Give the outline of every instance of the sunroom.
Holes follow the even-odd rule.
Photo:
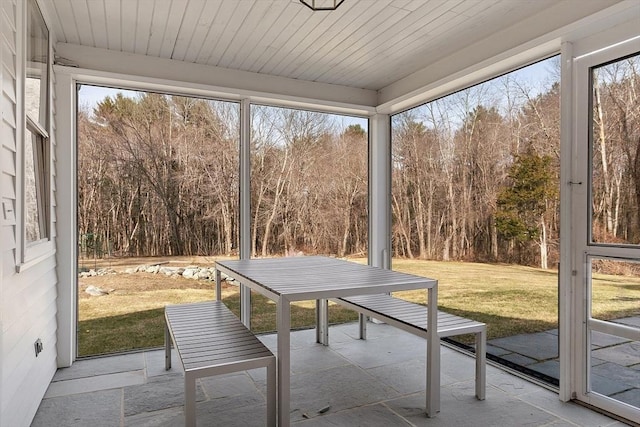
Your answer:
[[[83,228],[81,201],[90,168],[83,167],[82,126],[104,127],[100,120],[82,115],[100,107],[105,97],[123,93],[140,103],[150,94],[228,105],[234,122],[232,199],[236,208],[226,249],[205,254],[245,259],[305,253],[360,258],[360,262],[385,269],[410,269],[409,260],[434,261],[428,275],[440,281],[438,306],[489,324],[489,350],[492,365],[523,375],[554,393],[554,402],[572,402],[631,425],[640,421],[640,117],[640,2],[633,0],[2,0],[0,42],[2,243],[0,277],[0,426],[30,426],[59,369],[79,363],[80,260],[86,243],[100,227]],[[305,113],[318,123],[331,122],[342,148],[358,159],[349,163],[328,142],[284,159],[293,166],[286,180],[298,200],[292,210],[307,214],[256,232],[258,217],[269,217],[269,208],[257,204],[255,165],[268,157],[256,147],[263,124],[276,125],[279,113],[283,123]],[[501,293],[492,289],[510,265],[541,266],[535,275],[552,283],[551,321],[543,319],[525,334],[493,335],[486,307],[515,305],[533,312],[544,311],[521,290]],[[329,187],[359,167],[359,212],[334,234],[313,238],[310,224],[343,214],[339,206],[326,210],[336,193],[327,192],[312,210],[311,194]],[[410,419],[389,397],[340,409],[318,403],[318,412],[292,415],[293,422],[335,425],[367,412],[381,424]],[[519,205],[513,198],[543,169],[553,163],[550,188]],[[376,322],[371,329],[378,346],[414,346]],[[349,358],[353,324],[336,326],[336,357]],[[446,343],[448,358],[473,363],[463,343]],[[495,406],[481,401],[472,406],[488,426],[504,419],[489,417]],[[455,305],[470,295],[470,283],[477,287],[476,310]],[[242,318],[250,317],[250,293],[241,288]],[[457,409],[444,405],[439,415],[419,421],[436,424]],[[325,148],[324,164],[311,167],[303,160]],[[523,319],[491,313],[507,329]],[[552,338],[552,355],[537,358],[543,347],[541,337]],[[307,352],[301,363],[316,364],[315,346],[301,346]],[[176,229],[172,239],[154,244],[171,246],[186,231]],[[531,421],[582,423],[561,416]],[[495,175],[512,184],[509,191],[495,183]],[[534,275],[516,279],[535,283]],[[184,134],[185,148],[193,134]],[[282,157],[273,163],[284,169]]]

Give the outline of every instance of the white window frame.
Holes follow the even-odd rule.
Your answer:
[[[50,32],[43,17],[37,0],[29,0],[22,5],[21,36],[18,42],[22,45],[19,51],[23,54],[18,63],[20,68],[18,75],[20,80],[19,97],[20,125],[18,139],[22,143],[18,150],[19,180],[19,198],[17,202],[20,210],[18,217],[20,221],[18,226],[16,271],[20,273],[55,253],[55,249],[52,237],[53,226],[52,221],[52,154],[51,141],[49,129],[51,121],[51,82],[52,70],[51,61],[52,53]],[[40,123],[38,119],[30,117],[27,111],[26,98],[26,81],[31,69],[27,55],[27,47],[29,35],[30,11],[29,2],[32,2],[44,22],[47,39],[47,80],[41,84],[41,98],[45,101],[38,107],[44,109],[45,124]],[[42,234],[40,239],[31,242],[27,237],[27,205],[26,188],[27,184],[26,155],[26,144],[33,144],[33,138],[37,138],[38,143],[34,145],[34,170],[37,189],[36,193],[39,225]]]

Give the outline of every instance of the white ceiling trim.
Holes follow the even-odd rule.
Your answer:
[[[53,65],[56,73],[68,75],[77,83],[88,84],[132,90],[138,90],[180,95],[232,101],[247,99],[252,103],[294,108],[361,117],[368,117],[375,114],[375,107],[350,104],[297,96],[288,96],[280,94],[275,94],[189,82],[173,79],[157,78],[126,73],[119,73],[59,65]]]
[[[249,99],[262,103],[335,112],[363,116],[374,114],[377,101],[377,91],[314,82],[310,82],[249,72],[228,69],[136,54],[125,53],[83,46],[60,43],[56,45],[56,55],[61,63],[78,65],[76,74],[78,79],[88,79],[97,84],[111,84],[115,85],[183,93],[198,93],[228,99]]]
[[[446,76],[427,84],[423,84],[418,88],[381,103],[375,110],[380,114],[394,114],[482,82],[557,54],[560,50],[560,39],[555,39],[541,44],[531,43],[534,47],[526,49],[520,47],[501,54],[455,72],[449,72],[449,68],[454,61],[449,58],[434,64],[427,70],[422,71],[428,74]],[[390,95],[381,91],[380,100]]]

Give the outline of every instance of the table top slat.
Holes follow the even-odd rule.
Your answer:
[[[253,283],[276,295],[285,296],[291,300],[325,298],[327,294],[333,297],[379,293],[395,289],[426,289],[436,287],[437,281],[433,279],[356,263],[339,259],[320,256],[310,256],[241,260],[219,261],[215,264],[233,273],[232,276],[238,280]]]

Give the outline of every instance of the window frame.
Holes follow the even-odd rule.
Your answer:
[[[51,145],[50,129],[51,123],[51,77],[52,73],[51,56],[51,39],[49,30],[37,0],[28,0],[23,7],[23,29],[22,33],[23,55],[21,62],[22,70],[19,74],[22,84],[20,89],[21,99],[21,113],[22,126],[20,126],[21,135],[20,158],[20,189],[19,202],[21,211],[19,227],[18,250],[16,270],[18,273],[38,263],[55,252],[52,237],[52,203],[51,190],[52,186]],[[31,30],[34,23],[39,26],[39,30],[45,39],[45,51],[42,62],[42,69],[46,69],[46,75],[40,82],[38,109],[38,117],[32,117],[28,110],[27,95],[27,80],[34,75],[35,68],[31,66],[29,47]],[[27,235],[28,222],[27,177],[28,173],[26,155],[30,152],[33,157],[32,161],[36,200],[34,205],[37,211],[39,237],[32,240]],[[27,151],[27,144],[32,144],[31,150]]]

